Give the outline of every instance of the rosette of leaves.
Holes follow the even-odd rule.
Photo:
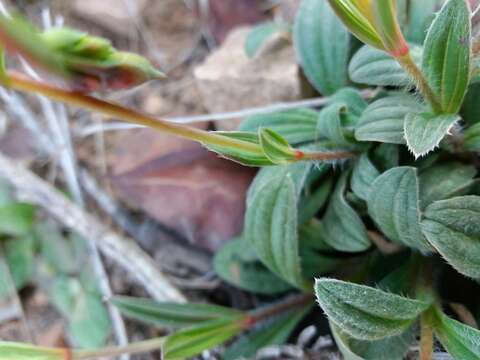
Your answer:
[[[264,308],[242,311],[201,304],[157,304],[145,299],[116,298],[112,300],[126,316],[174,331],[162,342],[166,358],[186,358],[223,343],[233,346],[225,351],[229,359],[251,356],[263,345],[284,343],[300,320],[315,323],[317,316],[307,316],[314,296],[330,324],[331,333],[344,357],[357,360],[404,359],[412,349],[419,349],[421,360],[432,359],[434,349],[441,347],[457,360],[480,359],[480,335],[475,319],[478,310],[475,298],[480,292],[480,187],[478,177],[480,139],[477,73],[479,40],[471,27],[472,10],[467,0],[401,0],[303,0],[293,24],[264,24],[254,29],[245,46],[252,56],[271,35],[279,31],[291,37],[300,66],[314,89],[328,98],[327,105],[313,109],[299,109],[253,116],[245,120],[238,131],[219,135],[242,142],[243,151],[218,144],[209,147],[227,157],[260,169],[248,192],[243,232],[215,255],[214,268],[219,277],[230,284],[268,300]],[[344,153],[343,159],[301,155]],[[457,291],[460,285],[468,286],[469,291]]]

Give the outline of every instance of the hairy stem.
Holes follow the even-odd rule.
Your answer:
[[[395,58],[402,67],[414,80],[416,84],[419,91],[429,103],[435,113],[439,113],[442,111],[440,103],[437,98],[421,71],[412,59],[409,52],[407,55]]]
[[[422,314],[420,322],[420,360],[432,360],[433,352],[433,347],[434,343],[433,338],[433,334],[431,317],[428,311],[427,313]]]
[[[15,90],[42,95],[54,100],[113,117],[123,121],[153,128],[165,133],[214,146],[233,148],[242,151],[258,154],[263,154],[263,150],[259,145],[249,142],[235,139],[211,132],[192,127],[177,124],[161,119],[106,101],[81,93],[74,91],[67,90],[37,81],[15,72],[8,72],[8,86]],[[291,161],[326,160],[335,160],[353,157],[353,154],[346,152],[318,152],[306,153],[298,151],[299,156]]]

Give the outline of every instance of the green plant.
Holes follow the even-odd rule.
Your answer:
[[[166,359],[186,358],[225,342],[246,330],[250,332],[232,345],[226,358],[250,357],[260,346],[285,342],[296,325],[309,311],[315,296],[330,322],[332,333],[345,359],[402,359],[419,336],[420,359],[432,359],[435,337],[456,360],[480,359],[480,330],[455,320],[444,312],[456,297],[448,291],[457,279],[480,279],[480,186],[476,178],[480,140],[478,111],[475,103],[479,88],[477,39],[472,31],[470,4],[465,0],[429,1],[358,0],[303,0],[293,28],[282,24],[267,24],[254,29],[246,44],[251,57],[274,31],[293,31],[293,44],[304,72],[317,91],[329,97],[329,103],[319,111],[300,109],[248,118],[237,132],[206,132],[172,124],[81,93],[37,82],[4,70],[4,84],[20,91],[33,92],[132,122],[147,125],[170,134],[196,140],[225,157],[252,166],[262,166],[248,193],[244,233],[216,254],[214,266],[219,277],[249,292],[276,296],[295,291],[295,296],[248,312],[199,304],[157,304],[145,299],[116,298],[111,301],[128,316],[159,326],[179,329],[167,337],[116,349],[101,350],[100,355],[144,351],[162,346]],[[78,39],[64,36],[77,33],[65,30],[52,44],[44,41],[45,35],[14,18],[0,21],[0,38],[8,51],[17,52],[51,72],[63,77],[72,88],[88,73],[78,71],[71,59],[76,50],[63,51],[57,42],[65,42],[68,49],[76,49]],[[2,344],[0,350],[8,359],[27,358],[36,348],[17,344]],[[450,306],[460,320],[476,311],[467,295],[464,307]],[[81,47],[83,60],[94,61],[97,70],[109,72],[105,62]],[[100,49],[108,48],[107,57],[116,52],[106,42],[85,35],[79,44],[101,44]],[[382,87],[372,99],[365,99],[360,91],[364,87]],[[62,359],[62,351],[37,349],[48,359]],[[95,357],[95,352],[78,352],[68,355],[75,359]],[[35,45],[25,40],[36,35]]]

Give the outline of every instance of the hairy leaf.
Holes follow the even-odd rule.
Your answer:
[[[247,202],[247,211],[245,221],[245,231],[244,236],[254,247],[260,260],[273,272],[294,286],[303,287],[298,247],[298,223],[297,209],[300,193],[307,175],[312,167],[308,164],[302,163],[266,172],[262,170],[249,191]]]
[[[325,95],[332,94],[346,85],[348,81],[347,74],[347,65],[349,56],[350,42],[350,36],[344,26],[331,9],[327,1],[323,0],[306,0],[301,2],[300,8],[295,19],[294,32],[294,44],[299,61],[307,77],[314,87],[321,93]]]
[[[240,316],[235,319],[219,319],[210,321],[193,327],[180,330],[167,338],[164,345],[163,352],[163,359],[168,360],[178,360],[192,357],[199,354],[203,351],[212,348],[225,342],[240,333],[244,327],[244,317]]]
[[[325,241],[333,248],[337,250],[349,252],[358,252],[363,251],[369,248],[371,244],[367,235],[366,228],[361,219],[354,209],[349,205],[344,196],[346,189],[349,173],[345,172],[338,182],[323,220],[324,234]]]
[[[288,142],[280,135],[270,129],[265,128],[261,128],[258,130],[259,136],[259,143],[265,155],[273,164],[280,165],[284,165],[289,163],[298,156],[298,152],[292,148]]]
[[[411,345],[415,339],[415,326],[412,326],[403,333],[399,335],[385,338],[385,339],[373,341],[365,341],[353,339],[343,332],[341,330],[338,326],[331,322],[330,323],[330,327],[336,343],[345,360],[382,360],[386,359],[393,360],[403,360]]]
[[[420,228],[419,187],[416,169],[411,167],[396,167],[384,173],[378,177],[372,185],[372,190],[368,199],[368,210],[370,215],[382,231],[390,240],[402,243],[408,246],[419,250],[426,253],[432,249],[424,237]]]
[[[351,186],[353,191],[357,196],[363,200],[367,200],[372,187],[374,180],[381,174],[369,158],[368,153],[363,153],[356,162],[353,169],[351,181]]]
[[[435,202],[427,207],[424,215],[425,219],[422,222],[422,230],[428,240],[449,263],[458,271],[467,276],[475,278],[480,278],[480,221],[480,197],[471,195],[473,196],[463,196]]]
[[[245,259],[245,254],[251,246],[249,241],[245,239],[235,239],[230,241],[221,249],[215,254],[213,264],[215,272],[225,281],[245,290],[255,293],[264,294],[276,294],[285,292],[291,289],[292,286],[267,269],[255,256],[253,259]]]
[[[451,356],[456,360],[462,360],[467,359],[476,360],[480,359],[480,331],[455,320],[450,318],[446,315],[437,310],[434,323],[434,330],[441,343]]]
[[[411,113],[406,115],[404,127],[405,137],[409,150],[413,153],[416,158],[423,156],[434,150],[439,144],[443,138],[447,135],[454,124],[460,120],[459,115],[437,115],[429,113]]]
[[[258,25],[253,28],[248,35],[245,44],[245,51],[248,57],[252,58],[269,38],[276,33],[287,30],[289,25],[283,23],[271,22],[267,22]]]
[[[427,81],[437,97],[443,112],[453,114],[459,111],[469,83],[470,61],[470,44],[471,26],[469,6],[465,0],[448,0],[438,14],[429,30],[425,41],[422,68]]]
[[[461,164],[456,162],[450,162],[430,167],[421,173],[419,180],[420,180],[420,198],[422,207],[426,207],[435,201],[447,199],[455,196],[462,195],[473,185],[474,181],[473,179],[477,172],[475,167]]]
[[[364,46],[354,54],[351,60],[348,68],[350,77],[353,81],[357,83],[378,86],[407,86],[412,84],[412,80],[408,74],[404,71],[397,61],[384,51],[367,46]],[[417,63],[421,63],[422,49],[413,45],[410,50],[413,60]]]
[[[412,325],[419,315],[429,307],[428,303],[403,297],[366,286],[333,279],[322,278],[316,281],[315,288],[318,302],[331,321],[344,332],[356,339],[363,340],[378,340],[401,334]]]
[[[380,99],[370,104],[364,112],[360,119],[355,132],[355,138],[360,141],[373,141],[385,143],[401,144],[405,144],[404,131],[404,120],[406,115],[411,112],[423,111],[424,107],[412,96],[404,94],[398,94]]]
[[[316,129],[318,113],[315,111],[308,109],[296,109],[285,111],[251,116],[243,121],[239,129],[241,131],[257,133],[259,128],[268,128],[273,130],[287,140],[291,144],[296,144],[314,141],[316,138]]]

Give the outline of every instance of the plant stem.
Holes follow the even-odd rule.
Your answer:
[[[212,145],[231,147],[251,152],[257,152],[261,151],[260,146],[249,142],[233,139],[206,131],[173,123],[141,113],[137,111],[87,95],[74,91],[66,90],[37,81],[28,78],[18,73],[12,72],[8,73],[10,87],[16,90],[32,93],[36,93],[61,102],[100,113],[132,123],[138,124],[157,129],[165,133]]]
[[[421,327],[420,332],[420,360],[432,360],[433,352],[433,347],[434,343],[433,338],[432,324],[431,317],[429,311],[421,315],[420,326]]]
[[[165,133],[214,146],[223,147],[263,155],[263,149],[258,145],[253,143],[232,138],[196,128],[177,124],[158,118],[106,101],[81,93],[75,91],[67,90],[41,82],[33,80],[21,74],[9,71],[8,74],[8,86],[15,90],[42,95],[54,100],[107,115],[127,122],[141,125],[153,128]],[[306,153],[298,151],[299,156],[291,161],[326,160],[335,160],[353,157],[353,154],[346,152],[318,152]]]
[[[412,59],[409,52],[405,56],[397,57],[395,58],[402,67],[414,80],[420,92],[429,103],[435,113],[440,113],[442,110],[440,103],[437,98],[421,71]]]
[[[296,296],[292,297],[273,305],[263,308],[255,310],[250,312],[246,322],[247,328],[249,328],[253,326],[259,322],[267,320],[272,317],[293,309],[299,307],[306,306],[313,303],[314,300],[312,294],[303,294]]]
[[[120,347],[111,347],[95,350],[81,350],[73,351],[71,358],[73,360],[82,360],[97,359],[103,357],[112,357],[121,355],[126,354],[135,354],[148,352],[161,349],[165,341],[165,338],[156,338],[148,340],[130,344],[126,346]]]

